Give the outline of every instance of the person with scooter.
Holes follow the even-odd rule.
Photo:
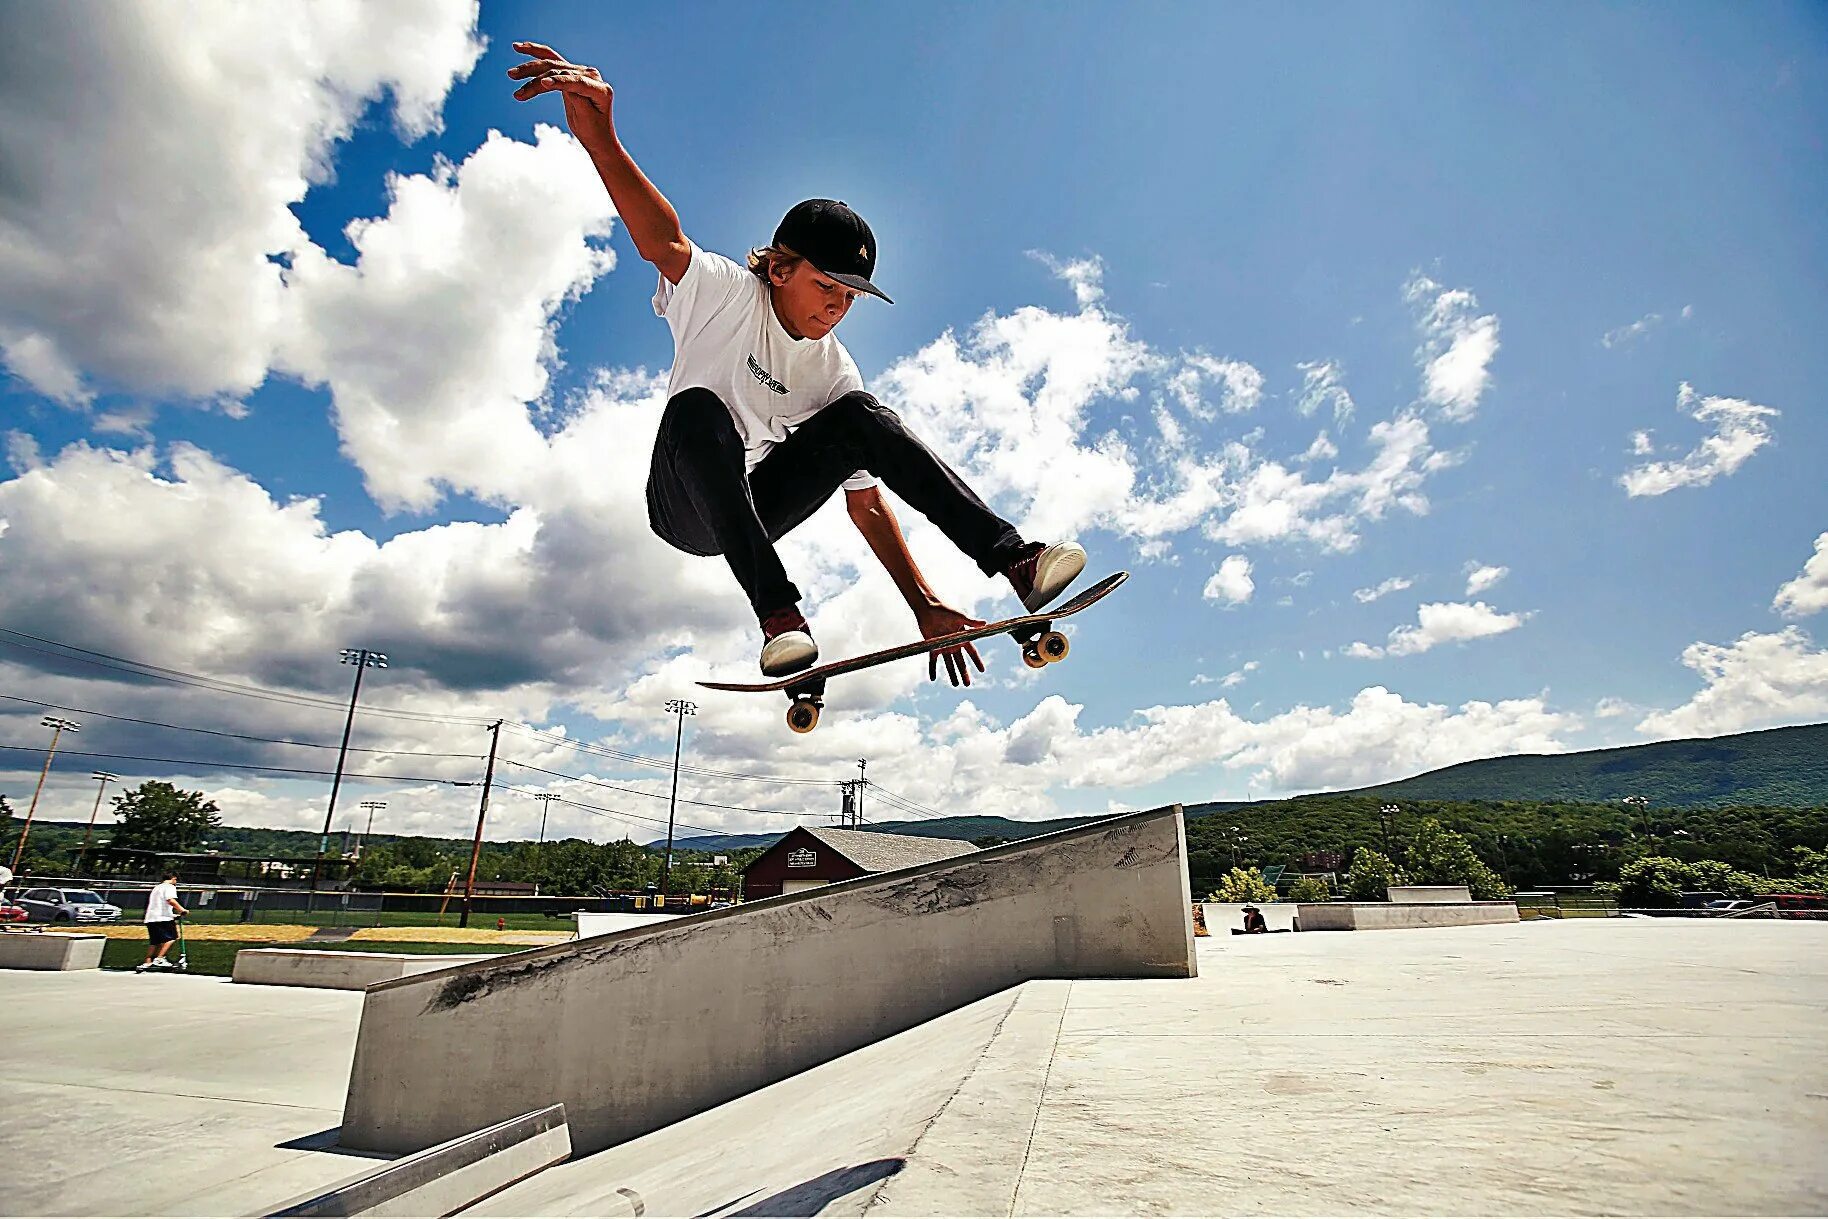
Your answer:
[[[136,973],[159,969],[173,969],[173,964],[165,958],[173,943],[179,940],[178,920],[188,914],[188,910],[178,901],[176,868],[167,868],[164,880],[150,891],[144,920],[149,938],[146,959],[134,969]]]

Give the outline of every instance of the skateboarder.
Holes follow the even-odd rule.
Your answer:
[[[880,484],[922,513],[988,575],[1005,575],[1029,612],[1051,603],[1085,567],[1085,551],[1076,542],[1030,543],[991,510],[891,411],[864,390],[860,372],[832,330],[862,294],[890,300],[871,280],[879,252],[868,224],[840,200],[808,199],[789,210],[768,245],[749,252],[744,266],[689,241],[673,208],[620,145],[611,114],[613,91],[594,68],[570,62],[542,43],[516,42],[513,49],[530,58],[508,70],[520,101],[557,91],[562,97],[569,128],[590,155],[637,250],[660,273],[653,306],[675,335],[675,358],[646,492],[651,527],[665,542],[691,555],[723,555],[748,598],[762,630],[761,671],[774,678],[810,668],[819,652],[773,543],[806,519],[842,485],[851,518],[908,603],[925,639],[984,625],[940,601],[916,566]],[[931,679],[943,654],[952,685],[971,684],[965,657],[984,671],[975,646],[967,643],[930,657]]]

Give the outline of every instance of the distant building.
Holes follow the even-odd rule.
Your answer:
[[[801,827],[789,832],[748,866],[743,873],[743,900],[753,900],[801,891],[880,872],[890,871],[975,853],[977,849],[967,841],[858,830]]]

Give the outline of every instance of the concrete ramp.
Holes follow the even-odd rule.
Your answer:
[[[378,985],[367,992],[340,1137],[345,1148],[408,1153],[547,1105],[564,1103],[576,1151],[586,1154],[633,1139],[1035,978],[1188,978],[1196,973],[1181,809],[1177,806],[1112,819],[915,868]]]

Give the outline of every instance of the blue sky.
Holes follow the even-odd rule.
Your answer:
[[[0,111],[29,188],[0,200],[0,332],[11,482],[0,482],[0,626],[197,673],[335,694],[334,644],[379,640],[401,657],[390,679],[414,707],[522,720],[653,756],[670,744],[658,703],[752,663],[753,627],[715,561],[680,561],[641,541],[638,480],[671,338],[648,304],[653,282],[566,136],[557,101],[513,102],[510,41],[544,40],[613,82],[621,137],[702,246],[738,256],[802,196],[844,197],[873,223],[894,308],[863,301],[838,330],[869,380],[1016,520],[1080,532],[1096,569],[1135,573],[1117,601],[1079,620],[1073,658],[1036,679],[994,646],[991,679],[962,696],[901,674],[858,686],[810,739],[786,738],[775,707],[702,692],[692,741],[704,765],[782,776],[842,777],[866,748],[884,785],[926,808],[1032,816],[1354,785],[1491,753],[1579,748],[1817,721],[1828,711],[1828,660],[1816,641],[1828,592],[1824,321],[1828,321],[1828,17],[1813,5],[923,6],[919,9],[493,4],[370,12],[374,30],[331,30],[300,14],[184,39],[156,6],[8,11]],[[832,513],[788,552],[817,588],[811,617],[828,653],[899,640],[908,620],[854,530]],[[235,821],[311,824],[321,791],[203,769],[170,777],[216,791]],[[146,690],[71,679],[9,652],[6,692],[142,714]],[[30,86],[82,51],[81,22],[129,70],[72,111]],[[940,591],[976,614],[1011,612],[923,523],[903,521]],[[293,39],[259,76],[198,67],[283,28]],[[1403,486],[1375,476],[1381,426],[1410,428]],[[734,783],[716,799],[779,808],[793,789]],[[219,727],[255,713],[196,697],[183,722]],[[445,426],[474,381],[474,441],[446,444]],[[423,828],[456,828],[458,812],[400,790]],[[1323,372],[1351,401],[1302,404]],[[36,743],[35,709],[22,707],[7,740]],[[142,453],[133,472],[70,448]],[[1336,471],[1351,487],[1292,507]],[[331,732],[314,721],[267,725],[275,736]],[[72,538],[61,504],[97,506]],[[410,215],[390,174],[424,184]],[[551,768],[604,777],[561,749]],[[440,229],[439,200],[466,216],[461,229]],[[757,828],[728,809],[716,828]]]

